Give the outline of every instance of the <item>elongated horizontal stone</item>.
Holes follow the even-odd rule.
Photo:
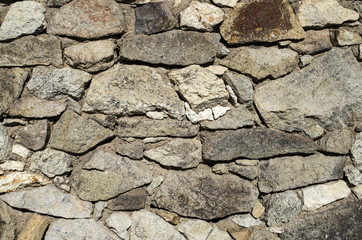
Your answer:
[[[217,132],[216,134],[212,134],[205,139],[203,143],[203,155],[204,159],[214,161],[228,161],[237,158],[246,158],[257,159],[294,153],[313,153],[316,149],[316,147],[312,140],[300,135],[290,134],[275,130],[263,128],[255,129],[242,129],[234,131],[227,131]]]
[[[319,153],[314,155],[306,157],[298,156],[275,158],[265,161],[260,161],[259,164],[260,168],[259,173],[259,190],[266,193],[286,190],[318,183],[320,183],[341,178],[343,175],[343,169],[346,158],[342,156],[338,157],[326,156]]]
[[[0,176],[0,193],[9,192],[15,191],[16,190],[21,187],[24,187],[32,185],[44,185],[49,183],[49,180],[38,174],[31,173],[25,172],[14,172]]]
[[[66,101],[62,100],[56,101],[41,100],[41,99],[29,97],[25,97],[18,100],[13,103],[10,107],[9,111],[9,115],[15,117],[41,118],[53,117],[58,116],[65,111],[67,106]]]

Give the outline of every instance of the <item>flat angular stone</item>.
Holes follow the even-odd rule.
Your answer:
[[[305,37],[304,31],[294,14],[292,9],[287,0],[268,0],[264,1],[256,0],[241,1],[226,18],[220,29],[221,34],[226,41],[230,44],[237,44],[253,42],[273,42],[288,39],[301,39]]]
[[[25,97],[18,100],[13,103],[10,107],[9,111],[9,115],[15,117],[38,118],[45,118],[58,116],[62,114],[65,110],[67,106],[66,102],[64,100],[54,101],[43,100],[36,98],[29,97]]]
[[[4,124],[0,124],[0,163],[4,162],[9,159],[11,150],[12,148],[9,136],[8,135],[6,128],[2,125]]]
[[[238,0],[212,0],[213,3],[219,6],[230,7],[232,8],[235,7],[238,2]]]
[[[174,29],[177,25],[177,20],[169,8],[168,4],[165,2],[151,2],[140,6],[138,6],[135,10],[136,19],[135,24],[135,30],[136,34],[152,34],[169,30]]]
[[[233,163],[232,163],[228,165],[228,170],[229,172],[237,175],[251,180],[255,179],[258,175],[259,169],[257,166],[244,166]]]
[[[33,215],[26,225],[22,232],[18,235],[18,240],[38,240],[42,239],[44,234],[46,230],[49,225],[50,221],[46,218],[38,214],[33,214]]]
[[[171,85],[166,85],[159,73],[154,69],[146,66],[124,65],[117,65],[106,71],[95,76],[92,81],[86,97],[86,107],[82,110],[89,111],[98,111],[106,114],[125,115],[145,114],[146,112],[158,110],[163,111],[175,118],[180,117],[184,114],[184,107],[177,94]]]
[[[253,91],[252,79],[244,75],[236,73],[231,71],[228,71],[223,74],[223,80],[229,85],[230,85],[233,91],[237,97],[239,103],[244,103],[249,102],[253,100]]]
[[[112,229],[121,239],[125,240],[129,240],[129,236],[127,231],[128,229],[132,224],[132,220],[127,214],[123,213],[113,213],[110,217],[106,219],[106,223],[108,227]]]
[[[298,63],[298,54],[290,49],[280,49],[277,47],[260,47],[256,48],[246,47],[240,47],[231,52],[230,54],[220,61],[220,64],[245,74],[249,75],[257,79],[262,79],[268,77],[277,78],[282,76],[292,71],[297,67]]]
[[[329,50],[333,47],[333,45],[330,38],[330,33],[328,29],[324,29],[326,30],[314,31],[316,30],[310,30],[306,32],[306,38],[302,41],[298,42],[294,42],[289,45],[292,49],[300,53],[304,54],[308,54],[312,55]]]
[[[180,24],[181,28],[198,30],[211,32],[213,30],[214,26],[220,23],[224,20],[224,14],[223,10],[211,4],[195,1],[190,4],[188,8],[180,12]]]
[[[258,219],[256,219],[249,213],[247,214],[242,214],[233,216],[232,221],[238,225],[242,227],[248,228],[257,226],[263,223]]]
[[[144,185],[152,181],[152,177],[149,169],[144,163],[137,161],[133,161],[123,157],[100,150],[92,154],[88,161],[84,162],[81,169],[73,172],[71,179],[71,183],[76,192],[81,199],[91,201],[107,200],[130,190]],[[104,189],[101,191],[98,189]]]
[[[10,161],[5,161],[4,163],[0,164],[0,169],[6,171],[24,171],[25,165],[25,163],[20,161],[14,161],[8,160]]]
[[[260,166],[259,175],[259,190],[266,193],[286,190],[318,183],[322,183],[331,180],[340,179],[343,175],[343,169],[346,159],[344,157],[325,156],[319,153],[314,155],[306,157],[298,156],[274,158],[266,161],[260,161],[259,166]]]
[[[347,178],[349,183],[354,186],[362,185],[362,174],[358,169],[351,165],[349,165],[344,168],[345,177],[346,176]]]
[[[115,211],[131,211],[138,210],[146,208],[145,207],[147,196],[147,192],[145,188],[138,188],[129,191],[125,193],[121,194],[115,198],[109,201],[108,205],[108,209]]]
[[[15,144],[17,143],[13,144],[12,149],[12,153],[17,155],[23,158],[24,159],[26,159],[30,157],[32,153],[32,151],[25,147],[19,144]]]
[[[203,141],[203,155],[204,159],[214,161],[228,161],[237,158],[245,158],[256,159],[295,153],[315,153],[316,147],[312,140],[300,135],[290,134],[275,130],[263,128],[254,128],[252,129],[243,129],[232,131],[223,131],[213,134]]]
[[[51,16],[47,29],[48,34],[63,35],[73,37],[93,39],[122,33],[125,31],[124,24],[124,17],[122,11],[114,0],[74,0],[63,6]]]
[[[83,219],[69,220],[61,219],[55,221],[51,223],[48,230],[45,235],[44,240],[52,240],[65,239],[69,240],[92,239],[96,240],[100,239],[107,240],[119,240],[118,236],[111,231],[105,226],[101,222],[97,222],[93,219]]]
[[[111,130],[104,128],[93,120],[87,120],[83,118],[71,110],[65,112],[55,125],[54,125],[49,142],[50,146],[53,148],[73,153],[82,153],[87,151],[101,142],[113,136],[113,134]]]
[[[176,65],[185,66],[195,64],[205,64],[213,61],[218,53],[220,40],[220,35],[216,33],[201,33],[189,31],[174,30],[149,36],[147,35],[137,35],[123,38],[119,43],[120,47],[120,56],[128,60],[145,62],[155,64]]]
[[[138,140],[136,140],[132,142],[120,141],[116,141],[116,152],[122,156],[124,156],[129,157],[129,158],[138,160],[143,158],[144,147],[144,143],[142,141]]]
[[[26,172],[12,172],[7,174],[0,176],[0,193],[9,192],[15,191],[21,187],[24,187],[34,185],[44,185],[50,183],[47,179],[40,175]]]
[[[117,59],[116,48],[116,44],[111,40],[100,40],[98,41],[94,41],[76,44],[65,48],[64,50],[65,62],[74,68],[80,69],[89,72],[95,72],[102,71],[109,68],[114,65]]]
[[[8,193],[0,196],[0,198],[8,204],[13,207],[24,209],[39,213],[58,217],[67,218],[89,218],[93,208],[93,205],[89,202],[81,201],[76,197],[67,193],[65,193],[52,186],[45,186],[34,189]]]
[[[228,240],[232,240],[232,239],[228,233],[224,231],[221,231],[218,227],[217,229],[216,225],[210,233],[207,239],[208,240],[221,240],[219,239]]]
[[[0,213],[1,211],[0,218],[0,239],[3,240],[15,239],[16,235],[16,221],[14,221],[14,217],[12,217],[12,209],[5,203],[1,201],[0,204]]]
[[[345,28],[340,28],[342,29],[338,29],[336,33],[336,39],[339,46],[347,46],[351,45],[362,44],[362,40],[361,36],[357,33]]]
[[[202,240],[206,240],[206,239],[212,230],[212,225],[205,221],[197,219],[191,219],[180,223],[176,226],[177,230],[184,234],[188,239]]]
[[[351,151],[353,158],[352,158],[354,165],[358,170],[362,172],[362,132],[357,134],[356,133],[356,137],[351,149]]]
[[[362,93],[359,88],[362,83],[362,69],[350,50],[334,48],[327,53],[314,58],[311,64],[298,71],[296,71],[285,77],[259,85],[256,88],[254,97],[256,105],[264,120],[269,127],[275,128],[287,131],[304,131],[307,135],[317,128],[326,129],[330,131],[341,129],[356,123],[362,118]]]
[[[119,127],[117,133],[119,137],[139,137],[143,138],[152,137],[162,137],[166,136],[181,137],[192,137],[197,135],[199,128],[197,125],[193,125],[190,121],[181,121],[169,119],[163,120],[154,120],[145,118],[141,118],[137,117],[129,118],[124,117],[119,119]]]
[[[196,139],[183,139],[177,138],[166,143],[156,148],[151,149],[144,152],[145,157],[157,162],[164,166],[174,167],[177,168],[185,169],[197,167],[202,160],[202,154],[201,150],[202,146],[200,140]]]
[[[49,132],[49,125],[47,120],[42,120],[38,121],[33,123],[34,124],[29,124],[26,126],[20,129],[15,139],[17,142],[26,147],[34,151],[40,150],[41,149],[45,147]]]
[[[235,176],[229,175],[219,176],[207,171],[197,171],[175,172],[168,175],[156,194],[155,199],[157,206],[177,213],[182,216],[195,217],[207,220],[224,217],[235,213],[251,211],[257,199],[258,191],[250,182],[243,180]]]
[[[359,14],[352,10],[343,7],[339,4],[337,0],[304,0],[301,4],[297,10],[296,13],[300,23],[304,27],[317,27],[319,28],[334,25],[339,25],[347,21],[355,21],[359,19]]]
[[[62,56],[61,44],[60,40],[53,36],[45,35],[41,35],[39,36],[26,36],[15,40],[9,43],[0,43],[0,55],[2,56],[0,59],[0,66],[10,67],[15,66],[49,65],[51,64],[59,67],[63,63]]]
[[[179,70],[174,70],[169,73],[169,77],[172,83],[175,85],[176,89],[181,95],[190,105],[195,112],[199,112],[207,108],[212,107],[227,101],[229,97],[229,95],[223,82],[222,79],[218,78],[215,74],[197,65],[193,65]]]
[[[352,145],[353,134],[350,130],[346,129],[342,130],[339,130],[331,132],[329,132],[318,141],[318,148],[323,151],[340,154],[348,154],[349,151]]]
[[[37,67],[33,69],[32,76],[27,85],[28,90],[34,95],[41,99],[54,100],[63,98],[68,95],[73,97],[77,99],[80,99],[85,89],[86,84],[91,80],[92,76],[88,73],[79,70],[75,70],[71,68],[63,68],[59,69],[43,67]]]

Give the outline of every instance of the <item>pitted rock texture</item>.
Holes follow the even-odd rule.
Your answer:
[[[67,107],[67,103],[63,100],[55,101],[42,100],[34,97],[26,97],[15,101],[9,108],[9,115],[15,117],[39,118],[46,118],[58,116],[65,111]]]

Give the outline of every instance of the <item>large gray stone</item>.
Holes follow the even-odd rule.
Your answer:
[[[0,55],[2,56],[0,59],[0,66],[10,67],[13,66],[21,66],[44,65],[48,65],[52,64],[59,67],[63,63],[62,56],[61,44],[60,40],[53,36],[43,35],[39,36],[26,36],[15,40],[9,43],[0,43]]]
[[[281,191],[328,181],[341,178],[343,175],[343,169],[346,159],[344,157],[325,156],[319,153],[308,157],[296,156],[275,158],[265,161],[260,161],[259,166],[260,166],[259,175],[259,188],[261,192],[269,193],[270,192]]]
[[[5,40],[14,39],[24,35],[27,35],[42,31],[46,26],[45,16],[44,14],[46,10],[43,5],[34,1],[24,1],[20,2],[16,2],[11,5],[9,10],[1,24],[0,31],[0,41]]]
[[[113,136],[113,134],[111,130],[104,128],[93,120],[87,120],[83,118],[71,110],[65,112],[54,126],[50,138],[49,143],[51,147],[57,149],[73,153],[82,153],[87,151],[101,142]]]
[[[95,76],[92,81],[86,97],[86,106],[82,109],[85,111],[99,111],[107,114],[124,115],[144,114],[150,111],[163,111],[175,118],[180,118],[184,113],[184,107],[177,94],[170,84],[166,84],[161,76],[155,69],[145,66],[123,65],[118,64],[110,69]]]
[[[354,125],[358,120],[362,119],[362,92],[359,88],[362,84],[362,69],[350,50],[337,48],[329,51],[329,52],[314,59],[311,64],[298,71],[296,71],[285,77],[259,85],[256,88],[254,97],[256,105],[267,125],[273,128],[289,131],[303,131],[312,136],[314,129],[323,127],[328,130],[335,130],[343,128],[345,126]]]
[[[33,97],[24,97],[13,102],[9,109],[9,115],[13,117],[37,118],[45,118],[58,116],[64,112],[67,108],[67,104],[65,100],[53,101],[43,100]]]
[[[90,218],[92,212],[93,206],[90,202],[81,201],[76,197],[70,194],[63,192],[52,186],[45,186],[29,190],[25,190],[16,192],[11,192],[0,196],[0,200],[1,199],[11,206],[16,208],[25,209],[35,212],[48,215],[65,218]]]
[[[262,128],[254,128],[252,129],[243,129],[232,131],[223,131],[208,135],[203,143],[203,155],[204,159],[214,161],[227,161],[238,158],[245,158],[258,159],[281,155],[296,153],[315,153],[316,147],[313,141],[301,135],[291,134],[285,133],[277,130]]]
[[[47,120],[40,120],[26,126],[20,129],[15,139],[17,143],[19,143],[24,146],[34,151],[40,150],[41,149],[45,147],[49,132],[49,124]]]
[[[147,35],[137,35],[123,38],[119,43],[120,47],[120,56],[128,60],[145,62],[155,64],[178,65],[185,66],[193,64],[202,64],[212,62],[218,53],[220,40],[220,35],[215,33],[202,33],[187,31],[189,32],[178,30],[174,30],[149,36]]]
[[[7,160],[9,160],[12,147],[11,144],[9,136],[8,136],[6,128],[2,125],[4,124],[0,124],[0,163],[4,162]]]
[[[182,216],[195,217],[208,220],[218,218],[225,217],[234,213],[245,212],[251,211],[256,202],[258,195],[258,191],[254,185],[247,181],[231,175],[216,175],[204,170],[197,171],[173,172],[168,175],[159,189],[156,194],[155,199],[157,206],[177,213]]]
[[[74,0],[63,6],[51,16],[47,29],[48,34],[63,35],[73,37],[93,39],[112,35],[124,33],[124,17],[122,11],[114,0]]]
[[[118,195],[151,182],[152,178],[149,168],[144,163],[137,161],[133,161],[123,157],[100,150],[98,150],[92,154],[88,161],[84,162],[78,171],[73,171],[71,183],[76,192],[81,199],[91,201],[107,200]],[[102,192],[98,190],[102,188]]]

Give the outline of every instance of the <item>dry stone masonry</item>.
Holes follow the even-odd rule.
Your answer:
[[[275,240],[336,239],[361,240],[362,233],[362,3],[353,0],[71,0],[0,0],[0,240]]]

